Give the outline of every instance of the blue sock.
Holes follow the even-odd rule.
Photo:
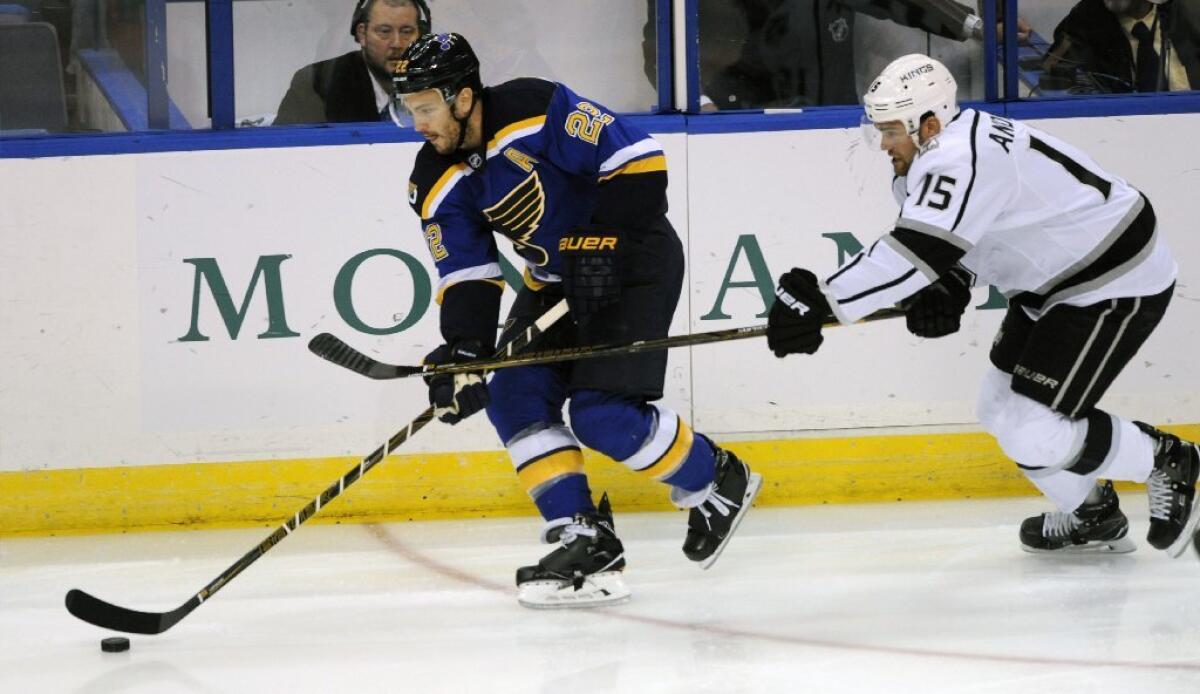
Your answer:
[[[690,491],[700,491],[715,479],[715,452],[713,447],[706,437],[698,434],[693,434],[693,442],[688,455],[680,467],[670,475],[662,480],[666,483]]]
[[[539,493],[534,501],[543,518],[548,521],[554,519],[573,516],[578,513],[587,513],[596,511],[591,495],[586,475],[572,474],[561,478]]]

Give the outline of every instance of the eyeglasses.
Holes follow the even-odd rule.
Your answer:
[[[369,30],[375,37],[381,41],[390,41],[397,37],[403,40],[414,40],[418,35],[418,31],[417,27],[410,25],[396,27],[391,25],[383,24],[369,26]]]

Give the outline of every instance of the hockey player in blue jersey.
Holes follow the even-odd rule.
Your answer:
[[[445,342],[426,357],[429,363],[459,362],[489,355],[494,345],[503,284],[495,236],[502,235],[525,261],[524,281],[505,324],[506,332],[519,331],[565,297],[573,321],[557,324],[542,339],[541,348],[634,341],[666,336],[681,291],[683,272],[682,244],[666,218],[666,161],[659,143],[623,119],[559,83],[523,78],[483,89],[477,59],[465,38],[454,33],[423,36],[403,54],[395,76],[396,91],[426,142],[417,157],[407,192],[439,274],[440,329]],[[624,549],[615,533],[607,495],[595,506],[583,467],[583,445],[669,486],[672,501],[690,511],[683,553],[706,569],[717,559],[760,488],[762,479],[735,456],[689,428],[681,417],[661,404],[667,356],[660,352],[501,370],[487,383],[481,374],[433,377],[429,382],[430,399],[440,419],[453,424],[484,408],[510,455],[518,477],[546,521],[541,539],[559,545],[537,564],[517,570],[520,603],[533,607],[587,606],[626,600],[630,593],[623,580]]]

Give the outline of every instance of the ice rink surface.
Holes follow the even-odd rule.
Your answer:
[[[512,578],[515,567],[541,557],[535,518],[303,527],[165,635],[131,637],[129,653],[101,653],[98,642],[109,633],[78,621],[63,609],[64,592],[75,586],[130,608],[161,610],[177,607],[271,531],[263,529],[0,540],[0,692],[705,692],[1040,693],[1109,692],[1200,693],[1200,562],[1190,552],[1174,562],[1145,544],[1146,502],[1142,493],[1125,492],[1122,498],[1140,548],[1134,554],[1080,557],[1029,555],[1019,549],[1015,533],[1022,517],[1047,509],[1041,499],[996,500],[755,509],[712,571],[701,572],[680,554],[685,514],[621,514],[617,499],[617,529],[625,541],[633,599],[626,605],[595,610],[533,611],[516,605]]]

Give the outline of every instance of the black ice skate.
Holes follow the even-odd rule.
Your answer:
[[[750,472],[749,468],[732,453],[723,449],[715,448],[715,479],[698,504],[685,504],[681,500],[691,495],[677,493],[681,490],[673,490],[672,498],[681,505],[690,506],[687,535],[683,547],[684,554],[691,560],[699,563],[702,569],[709,569],[716,561],[748,510],[761,487],[762,475]]]
[[[1136,544],[1127,536],[1129,525],[1127,518],[1120,510],[1118,498],[1111,481],[1104,481],[1100,500],[1094,503],[1085,502],[1072,513],[1060,512],[1047,513],[1025,519],[1020,528],[1020,538],[1022,549],[1029,552],[1058,552],[1062,553],[1095,552],[1127,553],[1136,550]]]
[[[1192,538],[1200,521],[1195,487],[1200,470],[1200,452],[1194,443],[1182,441],[1177,437],[1140,422],[1134,423],[1155,441],[1154,468],[1146,483],[1149,497],[1150,523],[1147,539],[1152,546],[1164,550],[1173,558],[1179,556]]]
[[[520,567],[517,572],[518,601],[527,608],[547,608],[591,607],[619,603],[629,599],[631,593],[621,577],[625,564],[622,544],[615,534],[611,507],[606,493],[595,512],[552,521],[544,531],[543,538],[546,543],[558,542],[560,546],[547,555],[535,566]]]

